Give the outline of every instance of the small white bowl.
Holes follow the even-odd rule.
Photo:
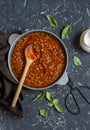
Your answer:
[[[90,29],[88,29],[82,33],[80,37],[80,45],[84,51],[88,52],[89,54],[90,52]]]

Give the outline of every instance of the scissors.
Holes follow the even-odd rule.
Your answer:
[[[69,79],[69,80],[67,84],[70,86],[70,92],[66,95],[65,100],[65,104],[66,108],[71,114],[76,115],[80,113],[80,108],[78,103],[74,94],[74,92],[78,92],[85,101],[89,104],[90,104],[90,102],[87,98],[82,92],[80,89],[83,88],[81,89],[86,89],[90,90],[90,87],[81,85],[75,86],[71,80],[70,76]],[[71,97],[73,100],[77,110],[75,111],[76,110],[73,111],[71,110],[68,104],[68,100],[70,96],[71,96]]]

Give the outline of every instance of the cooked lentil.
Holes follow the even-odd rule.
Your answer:
[[[14,47],[13,52],[11,58],[11,64],[12,70],[17,79],[19,80],[22,74],[23,70],[25,66],[25,57],[24,53],[25,49],[26,46],[32,44],[36,54],[38,58],[37,59],[37,60],[32,63],[27,74],[26,78],[24,82],[25,85],[35,88],[42,88],[48,86],[52,84],[60,78],[60,77],[63,73],[65,69],[66,65],[66,54],[64,48],[58,39],[57,39],[52,35],[45,32],[32,32],[28,34],[27,34],[17,42],[16,46]]]

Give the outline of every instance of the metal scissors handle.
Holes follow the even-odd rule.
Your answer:
[[[75,91],[77,91],[85,101],[89,104],[90,104],[90,100],[89,102],[88,100],[85,96],[81,91],[82,90],[78,89],[82,87],[82,88],[89,89],[90,91],[90,87],[85,86],[87,87],[82,86],[79,86],[79,88],[78,87],[75,86],[71,80],[69,76],[69,80],[67,84],[70,86],[70,92],[66,95],[65,100],[65,105],[67,110],[72,114],[76,115],[80,113],[80,108],[75,97],[73,93]],[[69,107],[68,105],[68,101],[70,94],[76,106],[77,110],[76,111],[72,111]]]

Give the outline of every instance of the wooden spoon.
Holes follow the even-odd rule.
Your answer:
[[[11,105],[13,107],[15,107],[20,93],[24,82],[26,76],[29,68],[33,61],[34,62],[37,58],[37,57],[32,46],[33,45],[28,45],[25,49],[25,54],[26,64],[22,75],[19,83],[14,97]]]

